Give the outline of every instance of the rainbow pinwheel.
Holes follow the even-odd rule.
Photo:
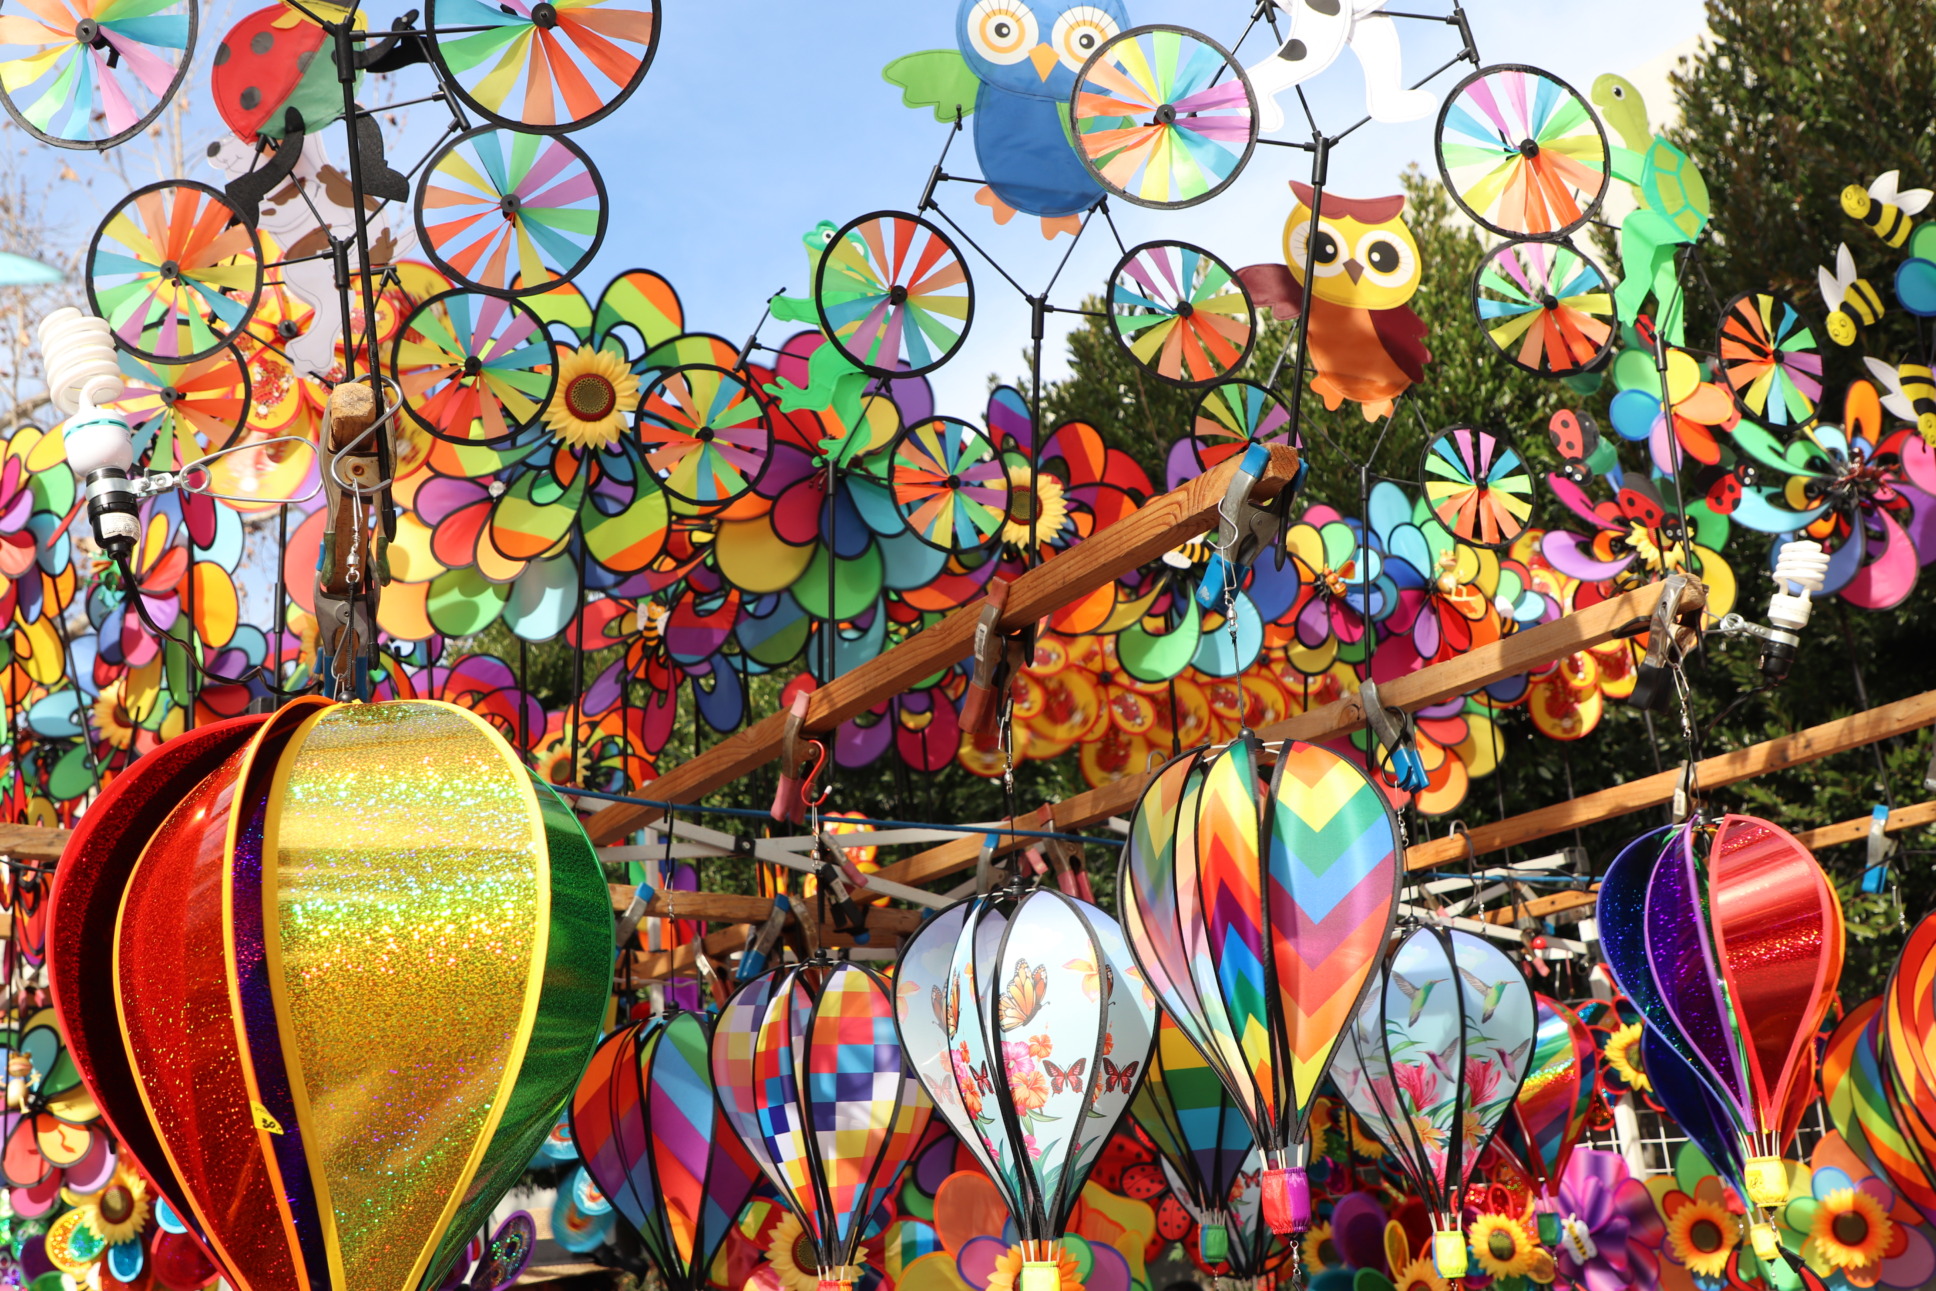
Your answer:
[[[104,150],[135,135],[163,109],[187,72],[196,34],[196,5],[180,0],[52,0],[0,18],[0,101],[10,116],[40,140],[64,147]]]
[[[1339,1036],[1364,990],[1395,914],[1402,848],[1397,824],[1381,792],[1355,765],[1327,749],[1292,741],[1281,750],[1272,782],[1262,782],[1256,741],[1241,738],[1218,755],[1190,754],[1161,769],[1138,805],[1120,875],[1126,934],[1146,977],[1173,1019],[1223,1081],[1265,1157],[1263,1213],[1275,1233],[1299,1231],[1309,1222],[1309,1192],[1304,1175],[1309,1117]]]
[[[814,1250],[821,1285],[851,1285],[857,1252],[878,1207],[895,1193],[933,1110],[920,1084],[910,1077],[897,1036],[891,987],[877,972],[856,963],[816,961],[753,978],[728,999],[711,1041],[711,1070],[723,1117],[799,1222]]]
[[[708,1048],[712,1030],[704,1014],[676,1013],[619,1029],[601,1043],[573,1097],[570,1111],[572,1140],[598,1195],[638,1230],[662,1275],[675,1291],[703,1291],[714,1259],[759,1180],[759,1170],[714,1103]]]
[[[1410,933],[1388,959],[1376,990],[1367,993],[1353,1016],[1334,1068],[1337,1084],[1354,1112],[1391,1152],[1415,1194],[1424,1200],[1436,1228],[1432,1254],[1440,1277],[1455,1278],[1466,1274],[1467,1250],[1462,1220],[1467,1188],[1485,1148],[1513,1104],[1530,1067],[1537,1025],[1533,996],[1516,966],[1492,942],[1462,931],[1425,926]]]

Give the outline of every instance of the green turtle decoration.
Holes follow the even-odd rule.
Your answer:
[[[1632,326],[1650,295],[1656,304],[1655,322],[1661,334],[1675,347],[1684,343],[1684,301],[1676,260],[1677,247],[1697,243],[1708,225],[1711,210],[1708,190],[1701,172],[1684,151],[1650,129],[1644,100],[1631,82],[1615,74],[1604,74],[1595,81],[1590,99],[1622,142],[1609,148],[1614,176],[1631,185],[1638,208],[1623,219],[1620,234],[1622,280],[1614,295],[1621,322]]]

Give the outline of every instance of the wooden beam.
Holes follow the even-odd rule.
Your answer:
[[[1476,917],[1495,924],[1510,925],[1523,917],[1539,918],[1592,905],[1597,899],[1598,887],[1596,883],[1590,890],[1565,892],[1488,910]]]
[[[1866,839],[1871,829],[1872,816],[1863,817],[1798,833],[1794,836],[1812,851]],[[1930,801],[1896,809],[1889,814],[1884,826],[1885,833],[1892,833],[1936,822],[1936,801]]]
[[[0,824],[0,854],[19,860],[32,861],[51,864],[58,861],[72,831],[64,829],[24,825]]]
[[[1414,711],[1612,640],[1652,614],[1661,594],[1661,584],[1652,584],[1552,622],[1508,635],[1499,641],[1401,677],[1378,688],[1384,705]],[[1132,811],[1152,776],[1139,773],[1075,796],[1018,820],[1017,828],[1073,831]],[[1364,714],[1358,695],[1354,694],[1264,728],[1257,734],[1267,741],[1293,739],[1319,743],[1363,728]],[[908,885],[926,882],[970,868],[979,852],[980,838],[944,843],[881,869],[883,876]],[[1005,852],[1026,846],[1027,839],[1007,839],[997,850]]]
[[[1024,628],[1216,526],[1217,508],[1241,461],[1235,457],[1178,489],[1151,500],[1126,519],[1020,576],[1010,587],[1002,623],[1007,631]],[[970,656],[982,603],[979,599],[865,665],[822,686],[811,695],[804,730],[822,733]],[[786,715],[776,712],[735,734],[649,784],[655,799],[689,804],[780,757]],[[595,844],[606,845],[662,816],[660,809],[617,803],[594,814],[586,824]],[[1270,463],[1251,494],[1258,503],[1272,500],[1297,475],[1298,457],[1293,449],[1272,447]]]
[[[1936,691],[1932,691],[1705,760],[1696,765],[1696,789],[1709,791],[1936,724]],[[1651,775],[1501,821],[1472,828],[1468,836],[1473,854],[1484,855],[1670,802],[1681,777],[1679,770]],[[1469,852],[1458,835],[1421,843],[1408,850],[1407,869],[1416,870],[1464,860]]]

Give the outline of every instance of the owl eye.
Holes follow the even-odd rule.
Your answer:
[[[1308,218],[1300,218],[1294,226],[1289,242],[1289,267],[1296,273],[1302,275],[1308,255],[1317,277],[1333,277],[1342,271],[1344,242],[1337,229],[1328,222],[1320,221],[1317,229],[1314,254],[1309,253],[1311,232]]]
[[[1411,247],[1388,232],[1380,230],[1372,232],[1362,239],[1357,248],[1357,258],[1365,269],[1365,277],[1375,284],[1382,286],[1401,286],[1410,279],[1416,264],[1416,256]]]
[[[1062,65],[1072,71],[1079,73],[1090,57],[1119,32],[1119,26],[1107,13],[1096,7],[1084,5],[1067,10],[1055,22],[1052,30],[1051,43]]]
[[[991,63],[1007,65],[1022,62],[1039,40],[1039,27],[1033,11],[1021,0],[979,0],[967,18],[967,32],[974,49]]]

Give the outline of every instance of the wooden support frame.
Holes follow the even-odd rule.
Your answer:
[[[1506,636],[1497,642],[1396,679],[1377,688],[1385,705],[1413,711],[1615,639],[1650,616],[1660,599],[1663,584],[1652,584],[1552,622]],[[1134,775],[1028,814],[1015,822],[1019,829],[1073,831],[1132,811],[1152,775]],[[1355,693],[1258,731],[1265,741],[1298,740],[1317,743],[1362,729],[1365,713]],[[919,884],[958,872],[973,864],[979,851],[980,838],[945,843],[881,869],[882,875],[898,883]],[[1026,839],[1005,839],[998,850],[1008,852],[1026,844]]]
[[[1237,456],[1181,487],[1149,501],[1128,518],[1020,576],[1008,589],[1002,629],[1020,630],[1216,526],[1218,507],[1242,461]],[[978,599],[869,663],[822,686],[812,694],[802,729],[822,733],[970,656],[983,600]],[[650,784],[651,792],[662,801],[695,804],[706,795],[780,757],[787,715],[777,712],[736,733]],[[592,815],[586,825],[595,845],[610,844],[663,816],[662,809],[617,803]],[[1299,466],[1296,450],[1276,445],[1251,495],[1256,503],[1270,502],[1295,479]]]
[[[1936,691],[1931,691],[1705,760],[1695,766],[1695,784],[1700,791],[1710,791],[1764,774],[1782,770],[1936,724]],[[1671,802],[1681,777],[1678,770],[1658,773],[1497,822],[1478,826],[1465,835],[1432,840],[1408,849],[1407,869],[1418,870],[1466,859],[1468,837],[1473,855],[1484,855]]]

